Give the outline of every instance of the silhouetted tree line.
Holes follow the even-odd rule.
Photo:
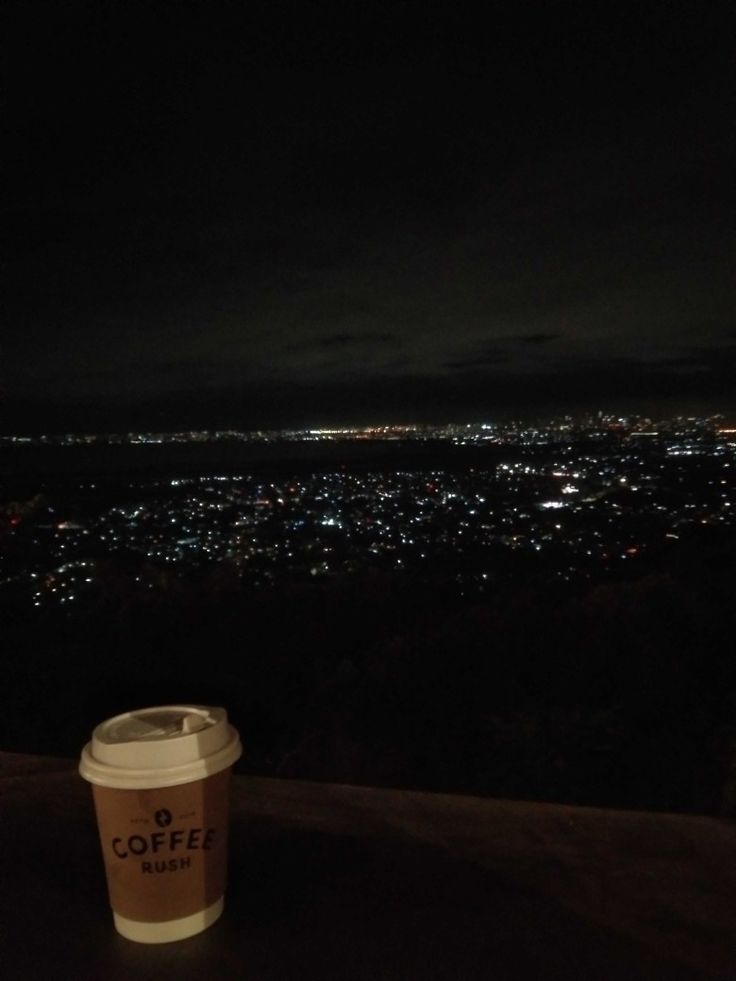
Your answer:
[[[419,587],[403,576],[377,573],[254,593],[243,588],[234,569],[223,566],[185,580],[136,562],[100,565],[95,597],[74,615],[52,611],[35,620],[11,603],[2,610],[4,700],[0,747],[75,756],[96,722],[109,715],[141,705],[183,700],[226,705],[243,736],[247,754],[241,766],[245,772],[496,796],[679,811],[719,812],[736,804],[732,764],[736,757],[736,540],[704,529],[640,577],[573,589],[508,586],[488,598],[468,601],[448,586]]]

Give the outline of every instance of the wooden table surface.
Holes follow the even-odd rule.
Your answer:
[[[328,979],[359,981],[366,979],[485,979],[583,979],[587,981],[681,979],[736,981],[736,823],[722,819],[606,810],[239,776],[233,782],[230,879],[223,918],[205,933],[178,943],[158,946],[136,945],[115,934],[108,904],[89,786],[76,774],[76,762],[0,753],[0,974],[5,979],[94,979],[98,981],[190,981]]]

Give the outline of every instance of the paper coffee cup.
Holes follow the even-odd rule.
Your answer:
[[[226,880],[230,768],[243,752],[237,731],[229,725],[225,709],[193,705],[172,705],[137,710],[109,719],[95,728],[91,742],[83,750],[79,769],[82,776],[91,783],[115,927],[125,938],[146,943],[164,943],[188,937],[209,927],[222,913]]]

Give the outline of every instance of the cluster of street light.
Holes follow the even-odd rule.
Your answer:
[[[549,444],[517,445],[514,452],[490,466],[364,471],[358,468],[298,473],[278,479],[253,473],[226,473],[126,483],[115,503],[102,506],[92,482],[76,489],[86,503],[72,512],[61,499],[11,531],[18,544],[27,543],[26,566],[5,571],[4,583],[26,581],[36,606],[73,603],[94,591],[101,563],[121,562],[146,589],[155,589],[160,569],[176,576],[226,563],[239,579],[257,588],[297,579],[321,579],[378,569],[426,580],[452,582],[462,592],[484,592],[512,574],[549,581],[591,579],[623,563],[630,564],[678,539],[690,528],[706,524],[722,526],[736,524],[736,443],[732,437],[700,439],[691,432],[679,439],[647,433],[604,450],[562,439]]]

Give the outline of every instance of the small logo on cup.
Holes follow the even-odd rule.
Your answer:
[[[156,811],[154,817],[156,824],[160,827],[165,827],[171,824],[172,820],[172,816],[170,811],[164,808]]]

